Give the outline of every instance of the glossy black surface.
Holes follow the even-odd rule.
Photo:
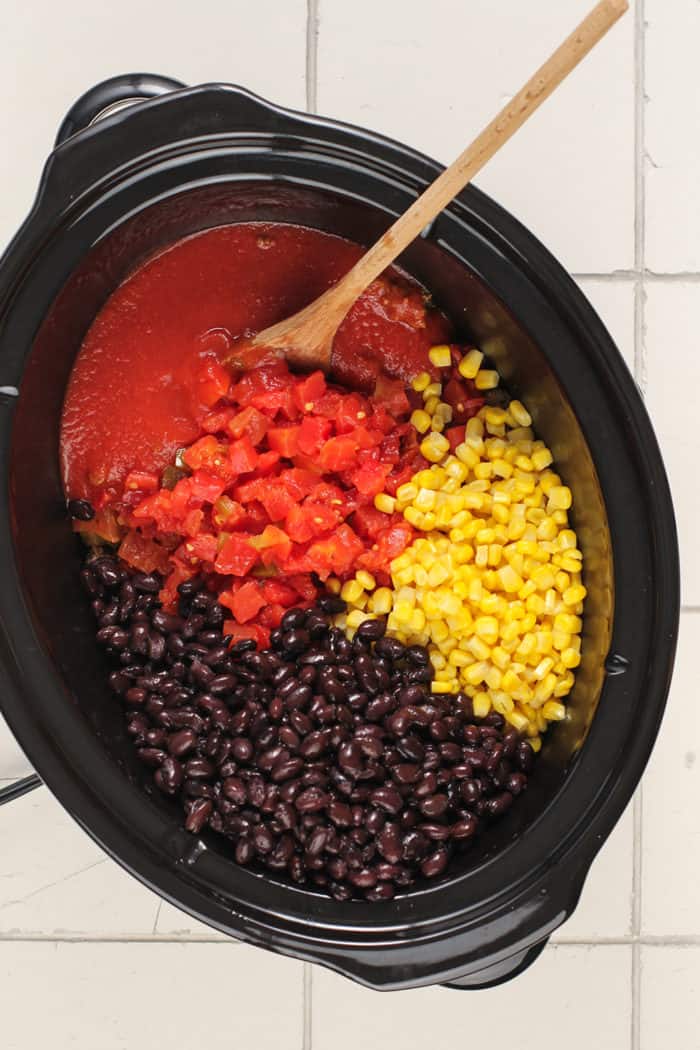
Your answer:
[[[65,141],[49,158],[35,207],[0,264],[0,386],[20,386],[20,399],[0,396],[0,580],[0,704],[28,757],[59,800],[120,863],[178,906],[244,940],[328,965],[372,987],[394,988],[448,981],[477,985],[501,980],[532,962],[538,946],[573,909],[590,863],[631,796],[657,733],[671,674],[678,618],[678,553],[669,492],[656,441],[635,385],[603,326],[577,287],[541,245],[510,216],[473,187],[463,193],[401,259],[404,266],[427,285],[464,334],[477,339],[533,414],[537,430],[552,448],[563,476],[572,487],[589,591],[583,662],[571,703],[572,719],[549,734],[532,789],[475,851],[464,869],[390,904],[339,903],[237,868],[214,838],[197,841],[179,828],[179,815],[163,799],[147,796],[92,639],[90,615],[78,584],[79,549],[64,511],[57,464],[58,423],[65,384],[83,333],[111,290],[147,253],[179,236],[220,223],[268,218],[302,223],[370,242],[440,170],[431,160],[376,135],[275,107],[236,87],[214,85],[182,90],[122,111]]]

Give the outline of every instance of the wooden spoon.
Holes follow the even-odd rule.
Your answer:
[[[468,183],[539,107],[552,92],[591,50],[628,8],[628,0],[601,0],[591,12],[461,155],[435,180],[336,284],[296,314],[258,333],[252,341],[253,346],[276,350],[298,368],[309,370],[319,368],[325,371],[330,370],[332,345],[337,330],[355,301],[373,280],[377,278]],[[239,359],[243,345],[239,343],[229,360]]]

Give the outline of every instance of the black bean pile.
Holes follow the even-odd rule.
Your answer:
[[[231,645],[222,634],[224,611],[199,579],[181,584],[178,616],[164,612],[158,603],[159,576],[125,571],[114,557],[102,556],[90,561],[81,573],[98,623],[97,639],[117,664],[109,683],[125,707],[127,730],[160,791],[182,800],[186,829],[197,835],[207,826],[232,841],[234,858],[241,866],[254,863],[301,884],[320,888],[339,901],[358,896],[385,901],[421,878],[437,878],[487,823],[505,813],[526,786],[534,755],[529,745],[495,713],[477,724],[467,698],[430,695],[432,671],[426,650],[386,636],[382,619],[364,622],[351,642],[331,620],[345,605],[337,596],[322,596],[313,610],[289,609],[266,651],[257,651],[252,640]]]

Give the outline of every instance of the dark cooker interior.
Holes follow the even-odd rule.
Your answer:
[[[137,761],[123,727],[122,710],[106,686],[107,668],[94,640],[94,622],[78,579],[84,548],[71,532],[60,483],[57,452],[60,414],[67,379],[86,330],[109,294],[140,261],[162,246],[196,231],[231,222],[266,220],[298,222],[369,244],[387,225],[386,215],[364,205],[322,193],[264,184],[231,183],[183,192],[149,207],[102,237],[68,280],[41,327],[28,360],[14,426],[12,476],[18,558],[32,615],[66,687],[66,703],[76,703],[126,777],[142,785],[154,804],[180,824],[182,810],[150,787],[150,776]],[[574,522],[584,554],[589,595],[585,617],[583,659],[569,706],[572,717],[549,732],[529,790],[502,822],[493,826],[460,863],[470,866],[512,841],[551,802],[583,742],[599,698],[612,618],[612,569],[609,534],[601,493],[585,439],[566,397],[542,353],[507,309],[460,261],[429,240],[420,240],[403,256],[402,265],[432,291],[436,303],[452,318],[461,337],[475,339],[496,365],[513,395],[522,398],[532,413],[537,431],[553,450],[559,470],[574,492]],[[208,845],[226,854],[228,844],[212,835]]]

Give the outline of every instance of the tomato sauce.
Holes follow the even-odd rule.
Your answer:
[[[364,251],[359,245],[326,233],[286,224],[254,223],[214,228],[181,241],[144,263],[113,293],[89,329],[71,375],[64,406],[61,437],[61,467],[67,496],[101,504],[117,496],[129,471],[159,471],[172,462],[176,450],[198,438],[200,405],[195,377],[204,357],[222,357],[236,337],[250,335],[294,313],[321,294],[351,268]],[[406,381],[423,369],[431,370],[427,356],[430,346],[450,339],[450,326],[442,313],[426,307],[421,287],[393,268],[358,300],[338,332],[333,351],[333,372],[340,382],[371,391],[380,370]]]

